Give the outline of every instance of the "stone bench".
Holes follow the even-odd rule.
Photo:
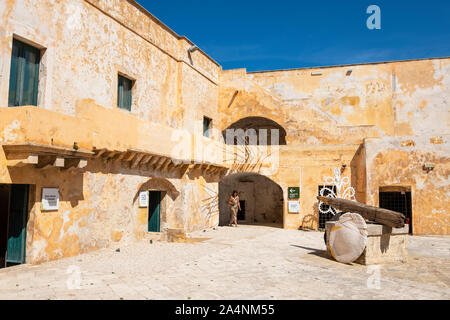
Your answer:
[[[367,265],[391,263],[395,263],[399,262],[403,263],[407,262],[407,238],[409,231],[409,225],[405,224],[404,228],[393,228],[375,223],[367,222],[368,234],[368,239],[366,247],[364,251],[361,255],[355,262],[363,265]],[[328,247],[329,233],[337,221],[330,221],[326,223],[327,254],[331,257],[331,254]]]

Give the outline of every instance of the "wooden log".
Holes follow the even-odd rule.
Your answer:
[[[400,228],[404,227],[405,221],[405,216],[401,213],[364,204],[354,201],[344,199],[327,197],[318,196],[317,199],[322,202],[326,204],[331,206],[336,209],[345,212],[354,212],[359,214],[367,220],[377,222],[390,227],[396,228]]]

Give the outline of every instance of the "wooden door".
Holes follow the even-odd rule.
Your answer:
[[[10,188],[11,186],[8,184],[0,184],[0,268],[6,267],[6,256],[8,236],[8,218],[9,210]]]
[[[8,236],[7,249],[7,264],[21,264],[25,263],[26,249],[26,234],[28,215],[28,192],[29,190],[28,185],[11,185],[10,201],[9,208]]]

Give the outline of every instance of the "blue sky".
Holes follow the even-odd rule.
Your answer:
[[[246,67],[248,71],[268,70],[397,60],[450,56],[450,1],[446,0],[407,1],[401,0],[380,0],[376,1],[356,0],[278,0],[274,1],[258,0],[169,0],[138,0],[139,3],[178,34],[186,36],[226,69]],[[369,16],[366,12],[367,7],[374,4],[381,8],[381,30],[369,30],[366,26],[366,21]]]

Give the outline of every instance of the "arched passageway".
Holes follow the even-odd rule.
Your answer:
[[[222,132],[224,140],[227,144],[234,145],[286,145],[286,130],[276,122],[270,119],[262,117],[246,117],[235,122]]]
[[[283,192],[281,187],[276,183],[265,176],[253,173],[237,173],[223,178],[219,183],[219,225],[224,226],[229,224],[231,216],[228,204],[228,200],[233,190],[238,191],[241,204],[242,210],[238,215],[238,224],[250,224],[271,225],[277,227],[283,227]]]

